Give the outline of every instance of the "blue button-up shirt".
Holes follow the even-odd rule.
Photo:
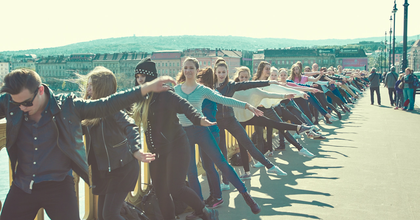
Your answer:
[[[52,119],[53,117],[49,110],[50,101],[42,113],[42,117],[38,123],[29,119],[27,113],[24,114],[24,119],[19,132],[16,144],[18,151],[18,164],[16,174],[12,184],[14,184],[25,192],[30,194],[34,183],[39,183],[45,181],[62,181],[67,175],[71,175],[71,161],[60,149],[58,145],[58,131]]]

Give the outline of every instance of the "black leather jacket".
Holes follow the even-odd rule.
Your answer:
[[[100,123],[94,126],[83,126],[86,139],[86,148],[88,157],[91,149],[93,148],[98,168],[98,170],[103,171],[105,170],[109,172],[120,167],[122,167],[134,159],[135,159],[132,154],[141,149],[141,143],[139,129],[135,124],[133,119],[127,115],[123,110],[113,115],[101,118]],[[88,164],[91,164],[90,160]]]
[[[59,149],[72,160],[71,168],[82,178],[89,184],[89,173],[87,164],[85,147],[83,142],[81,121],[85,119],[103,117],[116,113],[120,110],[129,106],[131,103],[145,99],[141,94],[141,88],[138,87],[114,94],[105,98],[91,101],[78,98],[73,94],[64,94],[54,95],[52,91],[45,85],[43,85],[50,99],[55,101],[50,110],[53,115],[53,121],[57,129],[58,135],[57,140]],[[0,118],[6,118],[7,122],[6,127],[6,145],[14,177],[16,171],[17,155],[18,153],[17,146],[15,145],[21,124],[24,119],[23,113],[18,106],[10,104],[11,98],[9,94],[4,93],[0,95]]]
[[[148,127],[145,133],[147,145],[150,151],[161,155],[168,154],[178,142],[176,140],[184,137],[186,133],[179,121],[176,113],[183,114],[195,125],[200,125],[201,120],[201,116],[193,106],[185,99],[181,97],[170,89],[169,91],[160,93],[154,93],[149,106],[148,115]]]
[[[217,92],[218,90],[223,96],[232,97],[236,91],[246,90],[252,88],[269,86],[269,81],[267,80],[258,80],[258,81],[236,82],[230,81],[221,85],[221,86],[217,88]],[[221,104],[217,104],[217,107],[216,120],[220,120],[224,118],[233,117],[234,117],[234,113],[232,107],[225,106]]]

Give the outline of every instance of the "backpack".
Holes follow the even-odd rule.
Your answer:
[[[420,87],[420,83],[418,77],[415,75],[413,75],[414,80],[413,84],[414,88],[419,88]]]
[[[126,201],[124,201],[123,205],[120,211],[120,215],[126,220],[150,220],[145,214],[142,210],[130,203]]]

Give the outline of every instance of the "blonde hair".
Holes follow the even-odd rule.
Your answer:
[[[236,82],[237,82],[241,81],[239,79],[239,74],[242,72],[247,72],[249,77],[250,77],[250,70],[249,68],[245,66],[240,66],[242,67],[238,67],[234,68],[236,69],[236,72],[235,72],[233,80]]]
[[[87,94],[87,89],[85,90],[84,99],[89,99],[93,100],[103,98],[115,93],[117,90],[117,81],[115,76],[112,71],[102,66],[97,66],[86,76],[87,82],[90,78],[92,81],[92,87],[93,93],[91,97]],[[99,124],[100,118],[95,118],[93,119],[86,119],[82,121],[82,124],[86,126],[90,125],[94,125]]]
[[[298,78],[300,82],[302,76],[301,75],[301,70],[298,64],[293,64],[291,68],[291,73],[288,79],[293,80],[294,82],[295,78]],[[298,71],[297,75],[294,71],[294,68],[297,67],[299,71]]]
[[[154,93],[150,93],[147,99],[143,99],[143,100],[136,103],[135,104],[133,108],[133,114],[132,116],[137,126],[140,127],[142,126],[144,131],[146,131],[148,127],[148,116],[149,106],[152,99]]]

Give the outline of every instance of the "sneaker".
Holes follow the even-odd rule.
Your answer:
[[[332,122],[337,121],[339,120],[333,116],[330,116],[332,117],[328,119]]]
[[[185,219],[188,220],[193,220],[200,219],[200,217],[199,216],[195,214],[195,211],[187,215]]]
[[[260,207],[250,195],[248,192],[244,192],[246,193],[241,193],[244,199],[247,204],[251,209],[251,211],[255,214],[256,214],[260,213],[261,209]]]
[[[274,155],[272,151],[268,151],[265,155],[267,157],[273,157],[273,155]]]
[[[262,165],[258,160],[257,163],[254,164],[253,167],[256,168],[264,167],[263,163]]]
[[[230,185],[228,184],[226,184],[222,182],[220,185],[221,190],[224,191],[230,190]]]
[[[298,134],[300,135],[304,133],[309,132],[313,130],[314,130],[315,127],[313,125],[311,126],[307,126],[301,125],[300,130],[299,128]]]
[[[327,138],[321,135],[323,134],[319,133],[315,133],[314,138],[313,136],[313,140],[324,140]]]
[[[396,107],[395,106],[394,110],[398,110],[400,108]]]
[[[218,210],[212,209],[210,209],[206,207],[204,207],[203,212],[204,213],[199,216],[200,217],[204,220],[219,220],[218,215],[219,215]]]
[[[248,174],[246,173],[240,176],[241,181],[242,180],[247,180],[251,179],[251,174]]]
[[[273,149],[276,151],[285,151],[285,149],[286,151],[285,146],[280,146],[280,147]]]
[[[314,154],[313,154],[306,149],[307,148],[301,148],[303,149],[299,150],[299,154],[303,156],[310,157],[314,157]]]
[[[267,170],[268,173],[272,173],[277,175],[278,176],[287,176],[287,173],[282,170],[277,166],[274,166]]]
[[[210,196],[206,201],[205,199],[205,203],[206,207],[213,208],[215,208],[221,206],[224,202],[222,198],[215,198],[212,196]]]
[[[319,126],[314,126],[314,132],[318,132],[322,129],[318,127]]]

